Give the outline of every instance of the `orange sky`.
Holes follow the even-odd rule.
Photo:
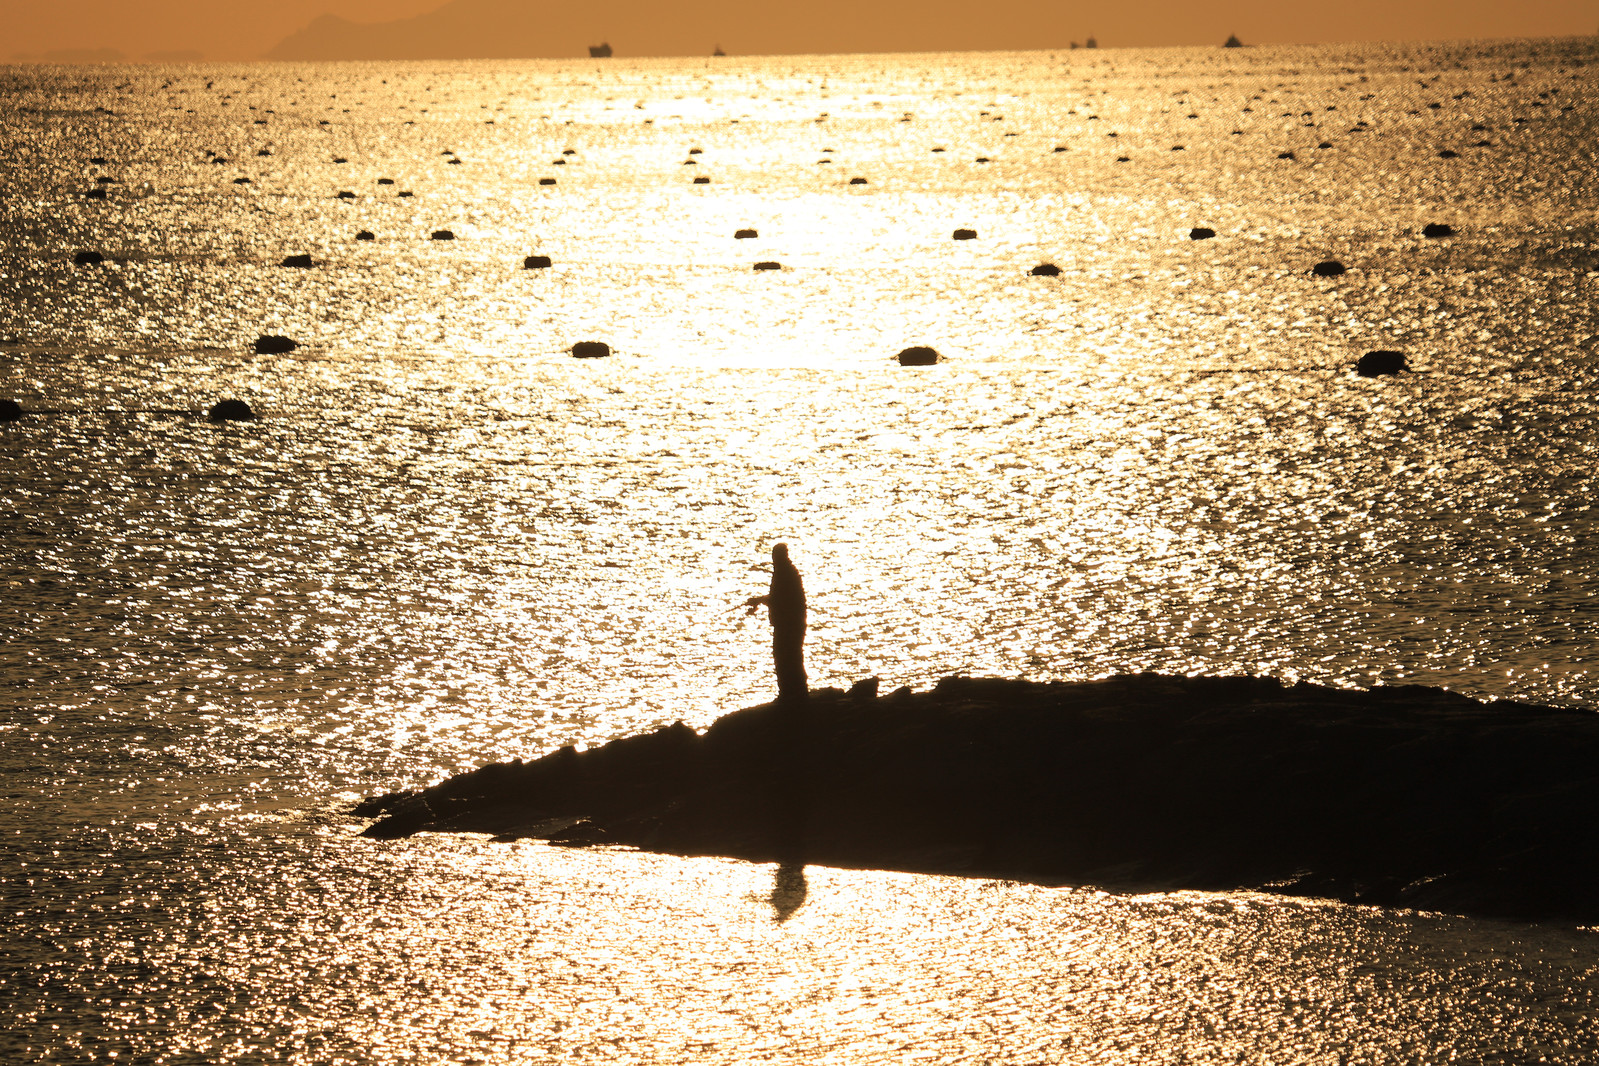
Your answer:
[[[1012,48],[1054,48],[1094,33],[1102,46],[1214,45],[1233,31],[1252,44],[1399,39],[1435,39],[1592,34],[1599,31],[1599,0],[1215,0],[1018,0],[1007,7],[1037,10],[1037,26],[1045,28],[1037,40],[1016,40]],[[214,0],[0,0],[5,31],[0,40],[0,62],[15,55],[70,48],[115,48],[133,59],[160,50],[197,50],[210,59],[254,59],[320,14],[334,14],[359,22],[411,17],[441,6],[443,0],[274,0],[256,5]],[[930,6],[917,0],[859,0],[862,19],[920,22],[924,38]],[[649,7],[665,25],[686,8],[710,7],[728,0],[681,0]],[[561,0],[505,0],[527,9]],[[960,47],[959,30],[952,26],[948,48]],[[647,36],[650,27],[634,25],[633,36]],[[793,12],[804,0],[789,0],[784,6]]]

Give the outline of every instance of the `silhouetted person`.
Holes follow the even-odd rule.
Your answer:
[[[768,594],[763,597],[752,597],[746,602],[751,611],[763,604],[767,607],[769,620],[773,628],[773,657],[780,701],[804,699],[808,692],[803,650],[807,611],[805,594],[800,574],[789,559],[787,545],[779,542],[772,549],[773,571]]]

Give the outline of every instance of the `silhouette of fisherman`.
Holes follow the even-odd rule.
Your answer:
[[[746,602],[750,614],[765,604],[773,631],[773,657],[778,686],[778,699],[782,702],[805,699],[808,692],[803,650],[807,611],[805,594],[800,574],[790,560],[786,543],[776,543],[772,549],[772,576],[768,595],[749,598]]]

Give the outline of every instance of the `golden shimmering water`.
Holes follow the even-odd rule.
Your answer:
[[[758,566],[775,539],[791,544],[812,598],[811,681],[921,686],[952,672],[1070,679],[1122,672],[1256,673],[1342,684],[1426,683],[1489,697],[1599,706],[1594,660],[1599,211],[1593,190],[1599,44],[1578,40],[1258,50],[442,65],[0,68],[0,393],[31,413],[0,428],[0,872],[4,882],[0,1055],[14,1061],[257,1062],[1588,1062],[1599,1047],[1591,934],[1235,895],[1150,896],[814,868],[777,878],[770,867],[447,838],[368,843],[339,812],[357,796],[682,719],[696,725],[772,694],[764,630],[735,607],[766,584]],[[1370,348],[1405,350],[1412,374],[1362,380],[1349,368]],[[227,395],[248,399],[261,420],[213,426],[202,413]],[[891,357],[913,343],[939,348],[940,366],[902,369]],[[260,333],[298,338],[289,355],[253,354]],[[605,361],[565,355],[580,340],[609,342]]]

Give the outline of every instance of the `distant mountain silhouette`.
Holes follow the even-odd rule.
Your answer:
[[[1068,40],[1060,18],[1041,14],[1039,0],[1002,0],[980,7],[958,0],[927,0],[911,20],[889,5],[871,7],[854,0],[818,0],[803,7],[734,5],[724,0],[690,0],[682,5],[662,5],[654,0],[592,0],[582,4],[529,6],[522,0],[453,0],[417,17],[378,23],[355,23],[338,16],[324,14],[268,51],[265,58],[288,60],[375,60],[581,58],[595,40],[609,42],[618,56],[706,56],[718,43],[741,55],[908,51],[1001,50],[1064,48]]]

